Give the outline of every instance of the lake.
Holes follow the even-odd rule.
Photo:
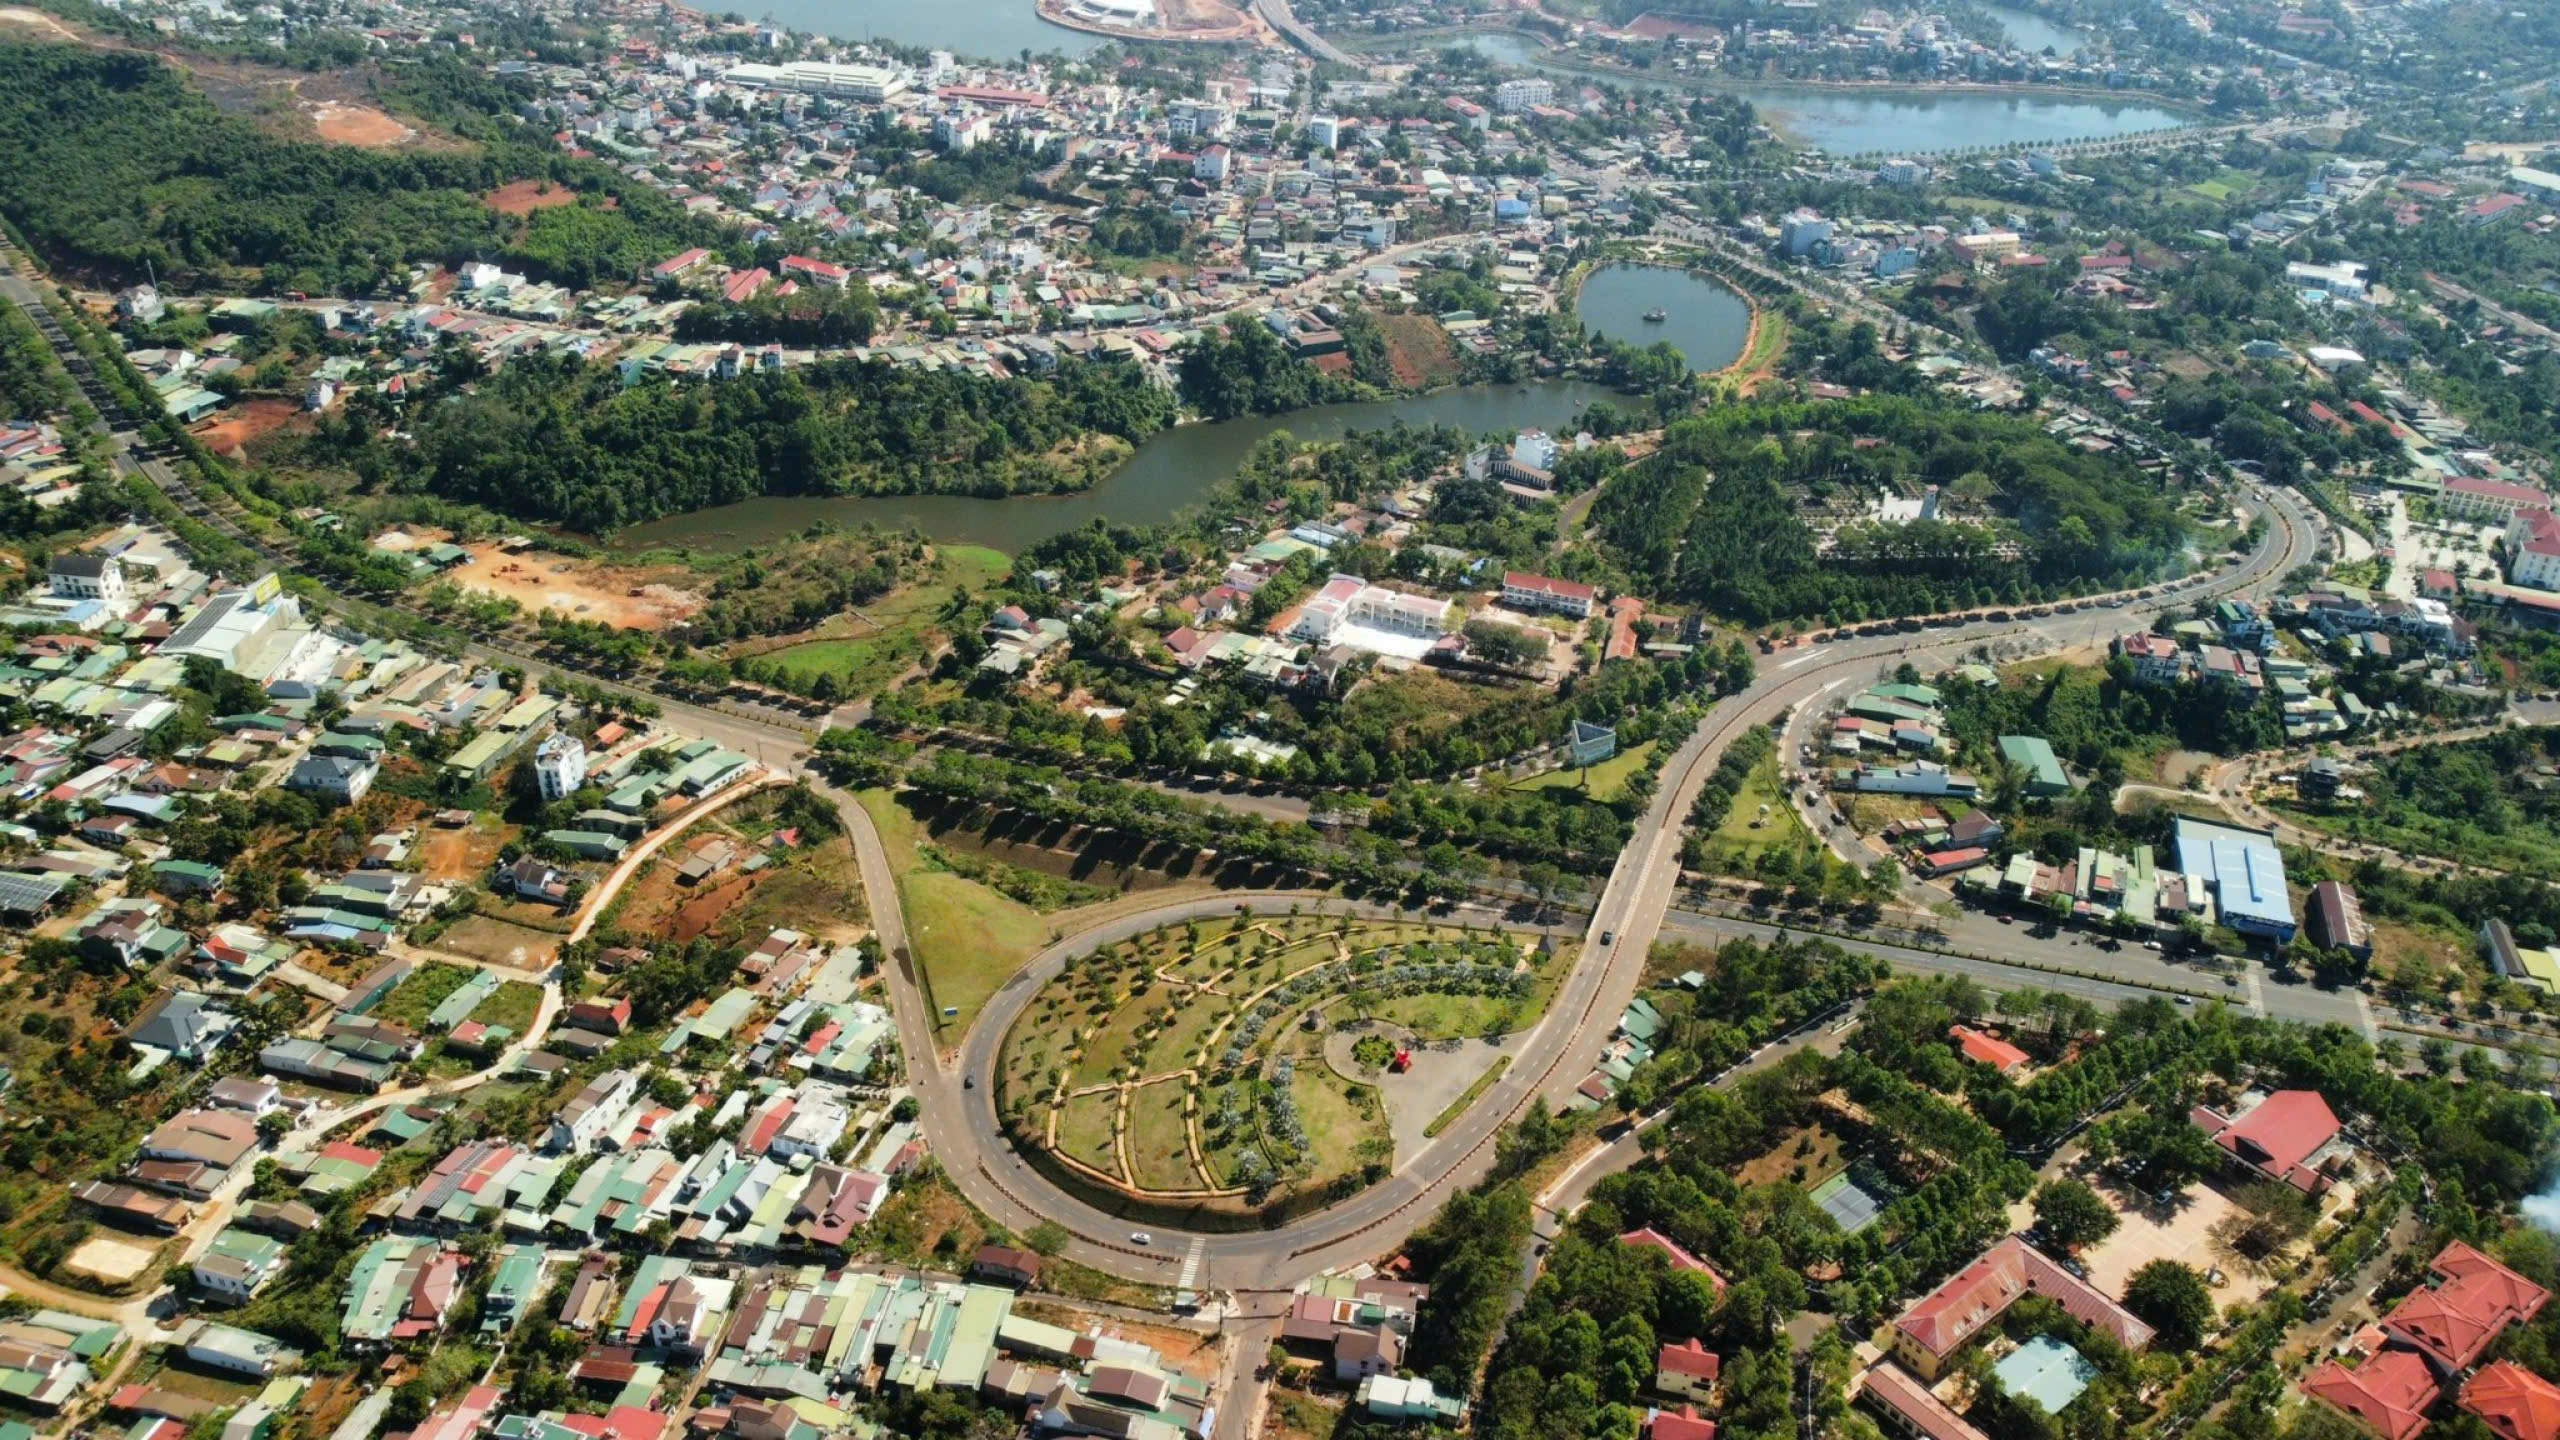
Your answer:
[[[1471,49],[1499,64],[1527,67],[1535,64],[1548,47],[1542,41],[1521,32],[1504,30],[1478,32],[1451,36],[1437,43],[1444,49],[1464,48]]]
[[[1316,407],[1286,415],[1174,427],[1149,439],[1122,467],[1087,491],[1070,495],[989,499],[958,496],[836,497],[772,496],[666,518],[619,532],[611,543],[624,552],[677,544],[710,551],[734,551],[777,541],[820,521],[898,529],[912,523],[937,540],[990,546],[1010,553],[1098,518],[1147,525],[1168,520],[1233,475],[1252,448],[1270,434],[1284,429],[1300,439],[1336,439],[1354,429],[1385,429],[1400,419],[1418,428],[1447,423],[1473,433],[1508,432],[1528,426],[1560,431],[1595,401],[1623,398],[1607,387],[1581,381],[1547,381],[1523,385],[1460,387],[1417,398]]]
[[[2088,32],[2053,22],[2031,12],[2001,5],[1983,3],[1977,0],[1977,5],[1999,23],[2008,43],[2030,54],[2040,54],[2049,49],[2059,58],[2075,54],[2090,42]]]
[[[915,0],[764,0],[763,8],[742,5],[741,13],[800,31],[823,34],[846,40],[877,40],[989,59],[1016,60],[1025,47],[1036,53],[1086,54],[1108,43],[1107,37],[1051,24],[1039,17],[1031,0],[948,0],[944,3],[919,3]]]
[[[1979,147],[2111,138],[2194,123],[2192,117],[2152,104],[2021,93],[1901,90],[1870,93],[1753,83],[1729,88],[1754,104],[1764,120],[1791,138],[1838,156],[1861,154],[1915,154]]]
[[[1623,264],[1598,268],[1587,277],[1573,305],[1577,316],[1590,331],[1640,347],[1660,340],[1681,351],[1694,371],[1722,370],[1740,357],[1748,340],[1751,312],[1748,303],[1730,289],[1705,277],[1666,267]],[[1643,315],[1658,307],[1666,313],[1660,322],[1646,322]]]
[[[1865,152],[1920,153],[1984,146],[2104,138],[2190,123],[2191,118],[2151,104],[1964,91],[1936,95],[1910,91],[1879,93],[1738,82],[1715,86],[1748,97],[1787,137],[1840,156]],[[767,0],[763,8],[744,12],[788,27],[853,40],[874,39],[980,57],[1010,59],[1026,50],[1086,55],[1109,42],[1102,36],[1053,25],[1039,18],[1031,0],[967,0],[963,3],[918,3],[914,0]],[[1540,63],[1544,48],[1530,35],[1505,31],[1448,38],[1439,43],[1470,46],[1498,62],[1549,71],[1564,82],[1589,83],[1593,76]],[[2087,37],[2023,11],[1988,5],[2016,45],[2039,51],[2047,45],[2067,54]],[[1645,84],[1635,76],[1612,76],[1618,84]]]
[[[1764,119],[1790,140],[1837,155],[1938,152],[1971,148],[2109,138],[2192,124],[2195,117],[2141,100],[2090,99],[2047,92],[1916,88],[1865,89],[1702,77],[1686,87],[1734,94],[1751,101]],[[1549,74],[1564,86],[1607,83],[1648,88],[1667,88],[1632,72],[1596,74],[1553,63],[1536,38],[1514,30],[1443,37],[1431,43],[1440,48],[1468,47],[1501,63]],[[2075,47],[2086,38],[2024,12],[2003,11],[2016,43]]]

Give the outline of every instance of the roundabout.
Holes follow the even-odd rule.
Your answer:
[[[1017,1011],[998,1052],[993,1097],[1014,1146],[1075,1183],[1166,1208],[1166,1221],[1230,1228],[1269,1223],[1349,1197],[1419,1153],[1418,1129],[1440,1112],[1451,1079],[1460,1092],[1498,1056],[1494,1047],[1435,1049],[1450,1042],[1503,1036],[1535,1021],[1561,968],[1535,934],[1457,922],[1382,920],[1350,914],[1238,912],[1221,920],[1165,924],[1073,957]]]
[[[1716,705],[1666,760],[1652,801],[1572,942],[1561,936],[1540,980],[1546,997],[1492,1053],[1500,1072],[1409,1155],[1391,1141],[1388,1170],[1339,1194],[1318,1185],[1319,1201],[1270,1212],[1204,1193],[1170,1207],[1143,1187],[1187,1183],[1209,1192],[1236,1188],[1243,1143],[1217,1144],[1203,1122],[1199,1155],[1191,1154],[1191,1124],[1208,1119],[1190,1096],[1202,1056],[1218,1016],[1243,998],[1210,967],[1233,932],[1259,994],[1274,953],[1284,954],[1279,981],[1315,964],[1322,951],[1284,952],[1309,940],[1283,923],[1295,919],[1491,933],[1505,916],[1479,904],[1436,915],[1313,892],[1253,892],[1194,899],[1119,917],[1051,944],[998,988],[948,1061],[936,1065],[933,1019],[913,978],[890,865],[863,806],[843,803],[890,966],[890,987],[933,1150],[961,1192],[998,1223],[1022,1232],[1051,1223],[1066,1233],[1065,1256],[1133,1281],[1243,1297],[1283,1293],[1310,1275],[1384,1254],[1493,1166],[1495,1135],[1532,1101],[1560,1106],[1597,1060],[1638,981],[1679,879],[1679,843],[1690,807],[1727,745],[1751,728],[1777,721],[1831,686],[1906,662],[1951,666],[1986,644],[2091,645],[2147,624],[2153,615],[2268,586],[2317,547],[2317,524],[2290,494],[2253,491],[2250,505],[2269,522],[2263,538],[2238,563],[2194,581],[1998,621],[1940,620],[1919,630],[1840,636],[1765,664],[1749,689]],[[1192,1004],[1172,1005],[1173,982],[1159,979],[1127,1006],[1149,932],[1196,925],[1211,954],[1179,972]],[[1084,980],[1083,1014],[1052,1002],[1078,991],[1049,989],[1074,963],[1117,946],[1109,977]],[[1124,1152],[1123,1135],[1181,1136],[1182,1154]],[[1208,1069],[1224,1057],[1228,1036],[1221,1030]],[[1007,1043],[1036,1011],[1018,1051]],[[1061,1106],[1052,1148],[1047,1114]],[[1328,1151],[1309,1167],[1343,1164]]]

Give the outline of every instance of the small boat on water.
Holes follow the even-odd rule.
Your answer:
[[[1659,306],[1644,313],[1642,318],[1645,323],[1664,323],[1667,319],[1667,310]]]

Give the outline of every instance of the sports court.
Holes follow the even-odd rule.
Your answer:
[[[1810,1196],[1840,1227],[1844,1234],[1855,1234],[1875,1222],[1885,1202],[1852,1179],[1852,1170],[1844,1170],[1814,1188]]]
[[[2048,1335],[2037,1335],[1998,1362],[1993,1372],[2008,1392],[2034,1401],[2050,1414],[2060,1414],[2098,1375],[2097,1368],[2074,1348]]]

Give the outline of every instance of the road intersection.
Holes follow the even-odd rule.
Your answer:
[[[1748,691],[1719,703],[1667,760],[1653,799],[1595,905],[1572,969],[1538,1026],[1514,1038],[1510,1069],[1457,1122],[1388,1179],[1329,1209],[1272,1229],[1194,1234],[1108,1210],[1058,1185],[1013,1150],[988,1085],[1004,1035],[1043,984],[1073,956],[1154,927],[1256,906],[1328,903],[1308,894],[1242,894],[1187,901],[1129,915],[1059,941],[1033,958],[984,1008],[952,1059],[943,1063],[936,1019],[900,957],[908,954],[892,868],[866,813],[847,797],[840,807],[852,834],[889,969],[890,990],[933,1150],[962,1192],[1001,1223],[1022,1228],[1053,1220],[1069,1231],[1068,1257],[1135,1281],[1172,1285],[1188,1270],[1195,1285],[1235,1292],[1278,1292],[1317,1272],[1390,1251],[1450,1195],[1481,1178],[1492,1165],[1492,1137],[1532,1099],[1559,1105],[1591,1069],[1641,976],[1645,957],[1661,934],[1703,937],[1774,933],[1771,926],[1671,910],[1680,877],[1679,850],[1688,810],[1727,744],[1750,727],[1765,724],[1846,678],[1866,677],[1914,658],[1945,663],[1977,648],[2024,641],[2037,650],[2101,643],[2156,612],[2206,598],[2261,592],[2316,546],[2316,520],[2289,495],[2268,492],[2252,501],[2270,523],[2250,555],[2210,582],[2123,606],[2089,607],[2030,619],[1838,639],[1766,666]],[[1973,973],[2006,985],[2042,984],[2108,1000],[2159,993],[2158,985],[2197,989],[2146,952],[2123,968],[2144,978],[2117,983],[2060,977],[1978,956],[1862,941],[1859,947],[1917,969]],[[2356,1004],[2307,986],[2264,991],[2267,1012],[2318,1022],[2357,1020]],[[2095,950],[2065,960],[2075,969],[2108,969],[2110,958]]]

